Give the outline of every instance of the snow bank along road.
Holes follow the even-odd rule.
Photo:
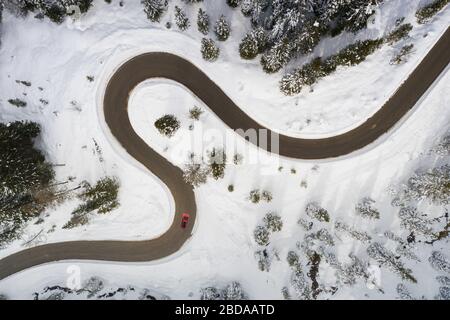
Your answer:
[[[196,216],[196,205],[193,188],[184,182],[181,169],[173,165],[146,144],[133,129],[128,116],[128,97],[133,88],[146,79],[158,77],[174,80],[184,85],[196,95],[232,129],[265,129],[247,115],[213,82],[200,70],[188,61],[169,53],[148,53],[133,58],[122,65],[111,78],[106,89],[104,99],[104,113],[106,122],[114,136],[130,155],[145,166],[162,180],[172,192],[176,205],[175,218],[167,232],[158,238],[145,241],[76,241],[48,244],[31,248],[18,252],[0,260],[0,279],[30,267],[49,262],[71,259],[78,259],[135,262],[150,261],[168,256],[179,250],[191,234]],[[279,153],[283,156],[302,159],[320,159],[336,157],[350,153],[371,143],[389,130],[413,107],[446,67],[450,60],[450,27],[409,77],[377,113],[360,126],[344,134],[324,139],[302,139],[280,135],[279,146]],[[184,212],[190,213],[191,220],[187,229],[180,228],[180,215]],[[270,142],[266,149],[270,150]]]

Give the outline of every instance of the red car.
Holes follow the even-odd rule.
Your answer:
[[[186,213],[183,213],[181,216],[181,226],[182,228],[186,228],[187,225],[189,220],[190,215]]]

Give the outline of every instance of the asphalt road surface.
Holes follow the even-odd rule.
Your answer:
[[[167,232],[155,239],[144,241],[74,241],[42,245],[15,253],[0,260],[0,279],[31,267],[45,263],[63,260],[97,260],[127,262],[138,262],[149,261],[165,257],[177,252],[190,237],[196,216],[196,203],[192,187],[184,182],[181,170],[171,164],[143,141],[132,128],[127,112],[129,95],[133,88],[144,80],[157,77],[171,79],[184,85],[194,93],[220,118],[232,129],[266,129],[249,117],[213,82],[200,70],[189,62],[175,55],[164,53],[148,53],[133,58],[122,65],[112,77],[107,86],[104,99],[104,113],[106,122],[113,135],[129,154],[145,166],[165,183],[172,193],[176,204],[175,218]],[[286,157],[302,159],[320,159],[337,157],[351,153],[368,145],[387,132],[413,107],[446,67],[450,59],[450,28],[442,37],[408,78],[378,112],[360,126],[344,134],[324,139],[302,139],[279,135],[279,154]],[[182,229],[180,216],[184,211],[192,215],[187,229]],[[266,148],[256,141],[259,146],[271,151],[270,140]]]

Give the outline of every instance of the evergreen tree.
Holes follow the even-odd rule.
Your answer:
[[[436,270],[440,272],[444,272],[448,274],[450,274],[450,263],[449,259],[440,252],[438,251],[433,251],[431,255],[428,260],[431,266]]]
[[[146,14],[148,19],[153,22],[159,22],[162,16],[167,9],[168,5],[168,0],[141,0],[141,4],[142,3],[144,7],[144,11]]]
[[[224,177],[224,173],[226,165],[226,154],[223,149],[219,149],[213,148],[213,150],[209,153],[209,157],[208,162],[210,168],[210,172],[212,176],[215,180],[221,179]]]
[[[189,20],[186,15],[185,13],[180,7],[176,6],[175,7],[175,22],[178,27],[181,31],[184,31],[188,29],[190,25]]]
[[[166,136],[170,138],[174,135],[176,131],[180,128],[180,123],[178,119],[173,115],[164,115],[164,116],[156,120],[154,124],[155,126],[161,134]]]
[[[223,300],[248,300],[247,295],[243,290],[240,283],[238,282],[233,282],[227,286],[223,291],[222,294]]]
[[[261,28],[256,28],[246,35],[241,41],[239,48],[240,56],[244,59],[252,59],[256,57],[260,53],[264,50],[267,42],[267,37],[264,30]]]
[[[221,15],[221,16],[216,22],[214,29],[216,35],[218,40],[221,41],[226,41],[228,38],[230,34],[230,26],[228,22],[226,20],[224,15]]]
[[[231,7],[234,8],[238,7],[241,2],[241,0],[226,0],[227,4]]]
[[[312,203],[307,204],[306,209],[305,207],[306,214],[310,217],[322,222],[329,222],[330,218],[327,210],[319,206],[319,204],[315,202],[310,202]]]
[[[378,219],[380,218],[380,214],[378,210],[372,206],[376,202],[370,198],[366,197],[367,198],[363,198],[355,207],[355,213],[365,218],[374,219]]]
[[[270,212],[266,214],[264,218],[264,223],[267,229],[271,231],[272,232],[276,232],[281,231],[282,227],[283,227],[283,223],[280,216],[273,212]]]
[[[212,39],[204,38],[203,37],[201,44],[201,51],[203,59],[210,62],[216,61],[218,59],[220,52],[220,50]]]
[[[402,279],[408,280],[414,283],[418,282],[413,276],[411,270],[406,268],[400,260],[398,260],[392,252],[377,242],[373,242],[367,249],[367,252],[370,257],[375,260],[380,264],[385,266],[395,273],[399,274]]]
[[[190,184],[196,187],[200,186],[202,184],[206,183],[210,171],[209,167],[205,167],[198,163],[191,161],[184,166],[183,175],[185,182]]]
[[[291,47],[287,39],[282,39],[272,47],[269,51],[265,52],[261,58],[261,64],[265,72],[270,73],[274,73],[278,71],[288,63],[291,57]]]
[[[206,13],[201,7],[198,12],[197,19],[197,23],[198,29],[202,34],[207,35],[209,32],[209,23],[210,25],[209,17]]]
[[[254,236],[255,242],[259,245],[263,246],[267,246],[269,243],[270,234],[268,229],[264,226],[257,226],[254,231]]]

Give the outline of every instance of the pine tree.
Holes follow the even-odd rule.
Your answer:
[[[244,59],[251,59],[255,58],[258,54],[262,52],[265,47],[267,42],[267,38],[265,32],[262,28],[258,28],[253,30],[244,37],[241,41],[239,48],[240,56]]]
[[[178,27],[181,31],[184,31],[188,29],[190,25],[189,19],[187,17],[185,13],[180,7],[176,6],[175,7],[175,22]]]
[[[270,234],[268,229],[266,227],[262,226],[257,226],[254,231],[254,236],[255,242],[259,245],[263,246],[267,246],[269,243]]]
[[[247,300],[247,295],[242,288],[241,284],[238,282],[233,282],[227,286],[223,291],[222,294],[223,300]]]
[[[159,22],[162,16],[167,9],[168,5],[168,0],[141,0],[141,4],[142,3],[144,7],[144,11],[146,14],[148,19],[153,22]]]
[[[266,214],[264,218],[264,223],[267,229],[271,231],[272,232],[276,232],[281,231],[282,227],[283,227],[283,223],[280,216],[273,212],[270,212]]]
[[[204,38],[203,37],[201,44],[201,50],[202,56],[206,61],[213,62],[217,60],[219,56],[220,52],[220,50],[212,39]]]
[[[209,157],[208,162],[210,168],[210,172],[213,178],[216,180],[220,179],[224,177],[224,173],[226,166],[226,154],[223,149],[219,149],[213,148],[213,150],[209,153]]]
[[[413,276],[411,270],[406,268],[401,261],[398,260],[392,252],[377,242],[373,242],[367,249],[367,252],[370,257],[375,260],[380,264],[385,266],[395,273],[399,274],[402,279],[408,280],[414,283],[418,282]]]
[[[366,197],[367,198],[363,198],[355,207],[355,213],[365,218],[374,219],[378,219],[380,218],[380,214],[378,210],[372,206],[376,202],[370,198]]]
[[[198,163],[191,161],[184,166],[183,175],[185,182],[197,187],[207,182],[208,174],[209,176],[210,171],[209,167],[205,167]]]
[[[156,120],[154,124],[155,126],[161,134],[166,136],[170,138],[171,137],[173,136],[180,127],[180,123],[178,119],[173,115],[168,114]]]
[[[433,251],[431,255],[428,260],[430,264],[435,270],[449,274],[450,274],[450,263],[449,259],[440,252],[438,251]]]
[[[231,7],[234,8],[238,7],[241,2],[241,0],[226,0],[227,4]]]
[[[261,64],[265,72],[270,73],[274,73],[278,71],[288,63],[291,57],[291,48],[288,39],[282,39],[273,46],[270,50],[263,54],[261,58]]]
[[[330,218],[327,210],[319,206],[319,204],[315,202],[310,202],[312,203],[307,204],[306,209],[305,207],[306,214],[310,217],[322,222],[329,222]]]
[[[228,22],[226,20],[224,15],[221,15],[221,16],[216,22],[214,29],[216,35],[218,40],[221,41],[226,41],[228,38],[230,34],[230,26]]]
[[[209,23],[210,25],[209,17],[206,13],[201,7],[198,12],[197,19],[197,23],[198,29],[202,34],[207,35],[209,32]]]

